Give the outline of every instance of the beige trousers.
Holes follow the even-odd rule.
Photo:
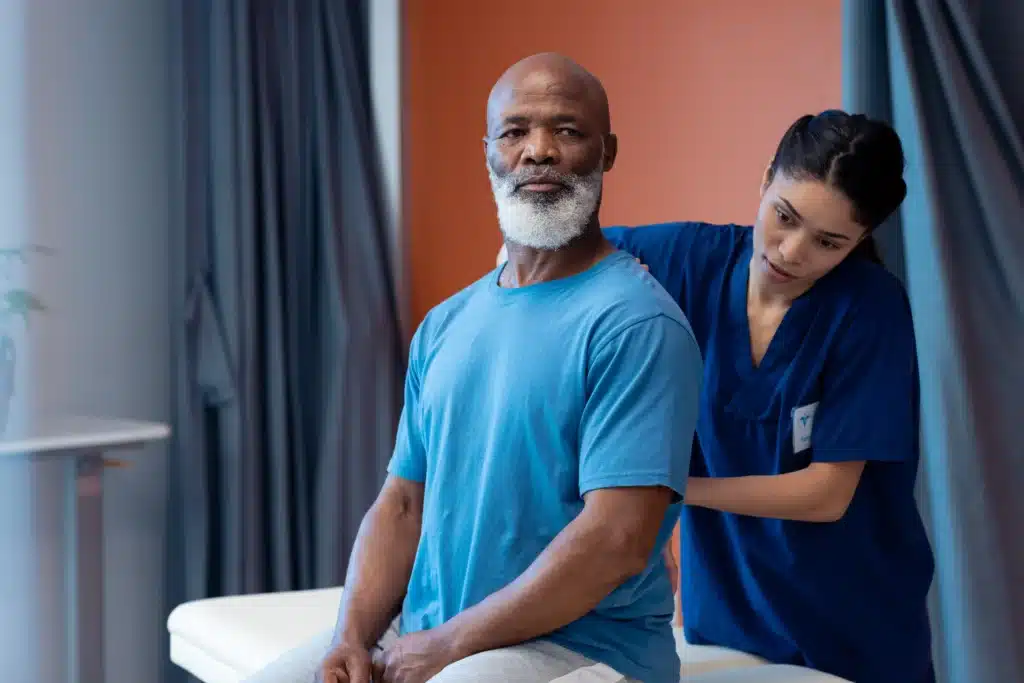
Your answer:
[[[430,683],[636,683],[603,664],[598,663],[550,642],[538,641],[511,647],[480,653],[450,665],[432,679]],[[330,645],[333,631],[325,631],[281,657],[248,679],[245,683],[313,683]],[[380,646],[385,649],[398,637],[397,620],[380,641]]]

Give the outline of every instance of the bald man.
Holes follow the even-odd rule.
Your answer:
[[[660,551],[671,533],[683,495],[696,419],[702,359],[690,328],[674,302],[634,259],[612,247],[602,236],[598,219],[603,176],[614,164],[616,153],[605,92],[597,79],[568,58],[544,53],[515,64],[496,82],[488,102],[484,150],[509,262],[430,311],[412,339],[403,411],[387,480],[362,525],[353,550],[335,632],[258,675],[264,683],[306,683],[308,674],[283,673],[327,649],[320,674],[327,683],[545,683],[549,681],[677,683],[680,667],[671,630],[674,597]]]

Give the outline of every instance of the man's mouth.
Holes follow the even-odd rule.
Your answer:
[[[555,178],[548,176],[536,176],[538,177],[527,178],[521,181],[516,184],[516,191],[523,190],[531,192],[552,192],[566,189],[567,185],[563,182]]]
[[[562,189],[566,186],[557,183],[543,182],[531,182],[520,185],[519,189],[523,190],[541,192],[548,192]]]

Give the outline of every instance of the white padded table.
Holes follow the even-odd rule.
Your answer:
[[[236,596],[195,601],[178,606],[169,617],[170,659],[204,683],[240,683],[282,655],[333,626],[341,594],[341,587],[316,590]],[[677,629],[677,645],[682,663],[682,680],[686,683],[844,683],[841,679],[798,667],[770,665],[753,656],[724,648],[688,645]]]

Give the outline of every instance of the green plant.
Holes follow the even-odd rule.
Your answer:
[[[27,324],[30,314],[44,311],[45,307],[38,297],[28,290],[20,287],[11,287],[7,284],[12,278],[12,270],[17,263],[26,264],[31,253],[51,253],[50,249],[36,245],[27,245],[19,247],[0,248],[0,323],[5,323],[14,318],[19,317]]]

